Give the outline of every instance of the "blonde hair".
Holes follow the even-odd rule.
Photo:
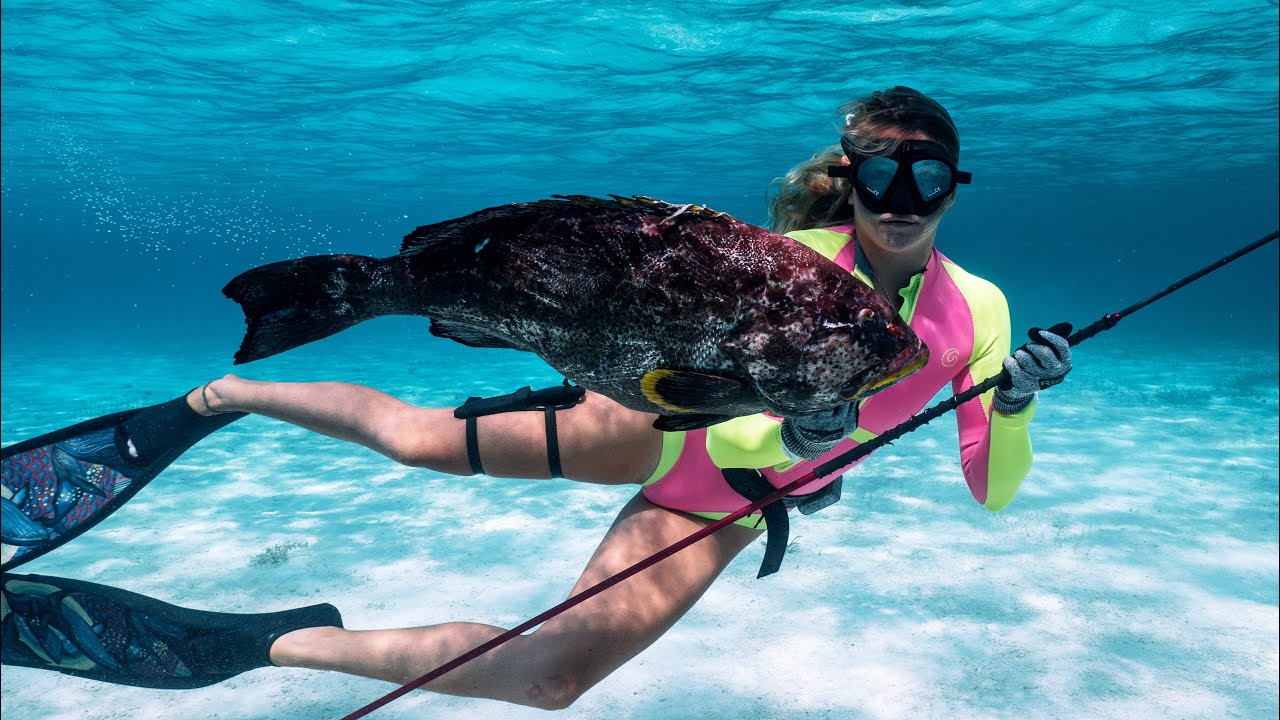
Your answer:
[[[828,166],[840,164],[844,154],[838,145],[820,150],[808,160],[797,165],[781,178],[776,178],[771,185],[774,190],[769,209],[770,223],[773,231],[780,234],[796,230],[833,226],[853,221],[853,210],[849,202],[850,184],[828,176]]]
[[[901,141],[884,136],[891,133],[922,133],[943,146],[952,156],[952,162],[959,161],[959,136],[951,117],[939,103],[911,88],[897,86],[887,90],[874,92],[864,98],[843,104],[838,110],[840,134],[861,154],[876,155],[892,153]],[[853,188],[847,180],[827,177],[828,166],[841,164],[844,153],[840,146],[831,146],[820,151],[771,183],[772,196],[769,205],[769,217],[773,231],[779,233],[852,223],[854,218],[850,197]]]

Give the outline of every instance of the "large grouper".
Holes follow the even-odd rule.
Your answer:
[[[383,259],[346,254],[298,258],[251,269],[232,280],[222,292],[242,306],[248,328],[234,362],[252,362],[331,335],[365,320],[386,315],[430,316],[432,334],[474,347],[517,349],[536,353],[566,378],[635,410],[661,415],[653,425],[662,430],[689,430],[765,410],[783,417],[815,413],[880,390],[925,365],[929,351],[885,299],[834,263],[800,243],[704,207],[672,204],[645,197],[556,196],[546,200],[501,206],[419,228],[405,237],[400,254]]]

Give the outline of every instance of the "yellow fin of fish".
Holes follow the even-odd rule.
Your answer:
[[[658,369],[647,372],[640,380],[641,389],[646,398],[663,409],[678,413],[713,413],[727,405],[742,401],[748,391],[740,381],[732,378],[711,374],[669,369]]]

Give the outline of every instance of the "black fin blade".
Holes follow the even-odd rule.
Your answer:
[[[49,670],[114,684],[163,689],[190,689],[214,684],[246,671],[271,665],[269,650],[273,640],[290,631],[310,627],[343,627],[341,615],[333,605],[322,604],[271,613],[235,614],[185,608],[118,588],[67,578],[6,573],[3,577],[3,592],[6,597],[6,632],[12,612],[15,627],[20,621],[29,628],[35,620],[54,632],[43,638],[29,631],[22,642],[9,642],[8,636],[3,646],[3,664]],[[150,662],[129,661],[142,656]]]
[[[696,430],[730,420],[733,416],[717,414],[700,414],[672,415],[661,415],[653,422],[653,427],[663,432],[680,432]]]
[[[430,331],[432,335],[448,339],[470,347],[524,350],[525,349],[504,338],[500,337],[486,329],[462,322],[437,320],[433,318],[431,322]]]
[[[640,380],[642,393],[653,403],[667,410],[682,413],[708,412],[739,404],[750,399],[749,392],[743,383],[733,378],[712,374],[678,370],[660,369],[647,372]]]

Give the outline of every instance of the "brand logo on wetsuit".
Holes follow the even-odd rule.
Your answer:
[[[959,353],[958,349],[953,347],[946,350],[942,356],[942,365],[945,367],[953,367],[958,361],[959,357]]]

